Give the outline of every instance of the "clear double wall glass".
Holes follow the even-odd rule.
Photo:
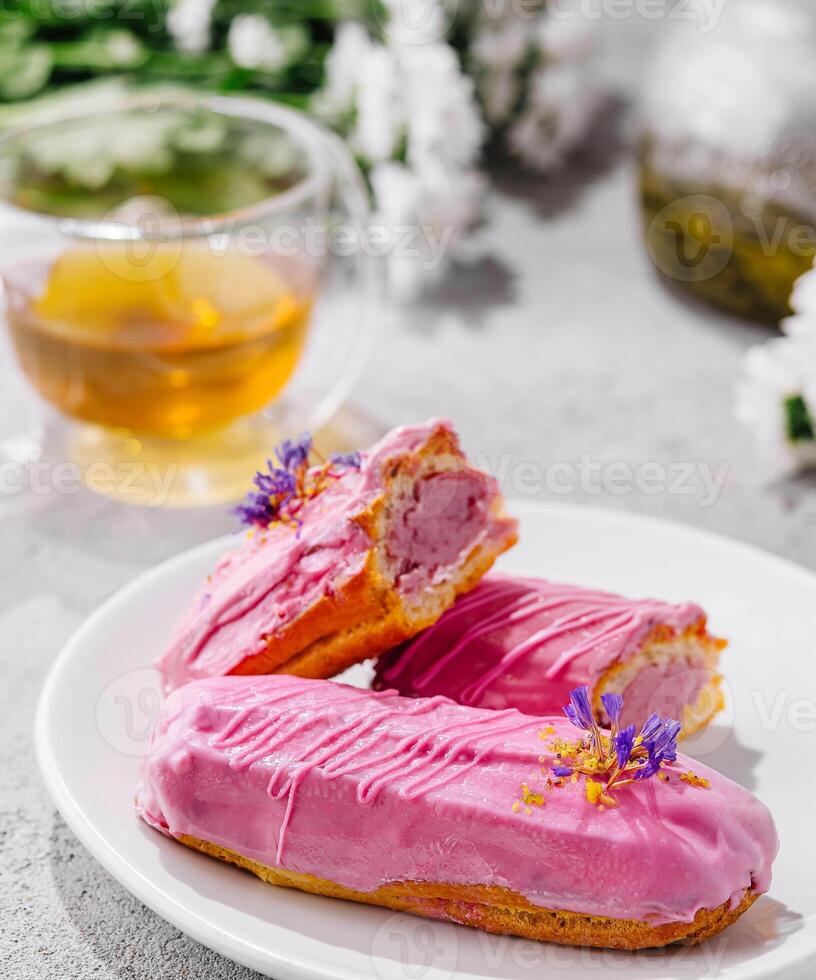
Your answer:
[[[8,380],[0,453],[44,454],[73,461],[90,487],[140,504],[208,503],[236,498],[281,435],[322,426],[345,398],[362,363],[372,328],[377,291],[374,267],[358,245],[367,220],[367,192],[353,162],[338,140],[297,111],[259,101],[216,97],[159,99],[132,99],[116,109],[84,113],[8,134],[0,142],[0,190],[3,239],[0,255],[8,354],[3,370]],[[162,473],[162,500],[150,494]]]

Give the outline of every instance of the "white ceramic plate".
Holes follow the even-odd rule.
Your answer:
[[[36,733],[39,761],[46,782],[64,818],[84,844],[111,874],[156,912],[205,945],[279,980],[314,978],[429,980],[496,977],[515,980],[565,973],[573,980],[581,978],[695,978],[714,975],[731,978],[809,977],[816,967],[816,861],[814,748],[816,744],[816,576],[757,550],[680,526],[582,507],[515,505],[522,522],[521,543],[501,561],[504,569],[674,600],[693,598],[708,608],[712,629],[732,639],[724,658],[730,703],[724,718],[684,749],[755,791],[773,811],[782,843],[771,888],[735,926],[702,946],[636,954],[567,948],[503,937],[265,885],[249,875],[188,850],[150,830],[134,816],[131,803],[146,732],[158,706],[156,677],[150,666],[183,605],[229,542],[223,538],[184,554],[140,577],[101,607],[72,638],[55,663],[40,700]],[[347,678],[366,679],[363,667]]]

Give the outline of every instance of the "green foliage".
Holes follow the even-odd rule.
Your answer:
[[[331,46],[336,22],[347,18],[364,20],[375,33],[379,24],[372,0],[218,0],[212,14],[210,50],[197,54],[177,50],[167,28],[167,17],[173,0],[6,0],[0,19],[0,102],[13,102],[52,92],[67,84],[93,79],[114,78],[126,72],[133,80],[177,82],[213,91],[254,93],[296,105],[306,105],[311,94],[322,84],[325,56]],[[233,62],[226,47],[230,22],[240,14],[262,14],[280,31],[290,54],[288,67],[276,72],[243,69]]]
[[[814,423],[804,398],[800,395],[792,395],[785,400],[785,410],[787,434],[788,440],[794,443],[806,441],[814,441],[816,434]]]

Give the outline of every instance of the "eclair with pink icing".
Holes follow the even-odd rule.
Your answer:
[[[516,522],[506,515],[496,480],[468,464],[449,421],[434,420],[426,424],[395,429],[366,453],[352,453],[317,462],[308,435],[277,448],[277,459],[255,478],[256,490],[239,510],[251,534],[219,563],[191,601],[157,666],[164,671],[171,685],[215,675],[284,672],[313,677],[330,677],[359,660],[378,654],[431,625],[460,595],[474,586],[499,555],[516,541]]]
[[[463,597],[430,628],[377,660],[373,687],[393,689],[406,696],[444,695],[462,704],[498,709],[512,707],[532,715],[557,713],[574,687],[587,685],[598,723],[609,724],[600,698],[605,693],[622,693],[625,698],[625,723],[642,724],[652,712],[682,720],[684,736],[703,728],[723,706],[717,662],[725,642],[707,632],[705,611],[693,603],[673,604],[656,600],[634,600],[606,592],[538,579],[490,574],[469,594]]]
[[[654,717],[639,731],[621,725],[622,699],[606,695],[613,731],[598,730],[583,688],[573,692],[564,718],[535,718],[510,709],[494,711],[458,705],[444,698],[414,699],[288,676],[211,678],[176,690],[169,698],[151,736],[135,804],[141,817],[166,836],[249,870],[272,883],[449,920],[495,932],[578,945],[637,948],[697,942],[727,927],[768,887],[778,839],[764,804],[720,774],[678,755],[674,743],[679,725]]]

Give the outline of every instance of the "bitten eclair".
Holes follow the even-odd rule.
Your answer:
[[[239,510],[251,534],[219,563],[191,601],[157,665],[173,684],[215,675],[282,672],[311,677],[330,677],[362,659],[377,655],[431,625],[459,595],[475,586],[497,557],[516,541],[516,522],[506,515],[496,479],[468,464],[449,421],[434,420],[426,424],[395,429],[367,452],[346,454],[315,465],[309,437],[282,444],[267,472],[256,475],[256,490]]]

